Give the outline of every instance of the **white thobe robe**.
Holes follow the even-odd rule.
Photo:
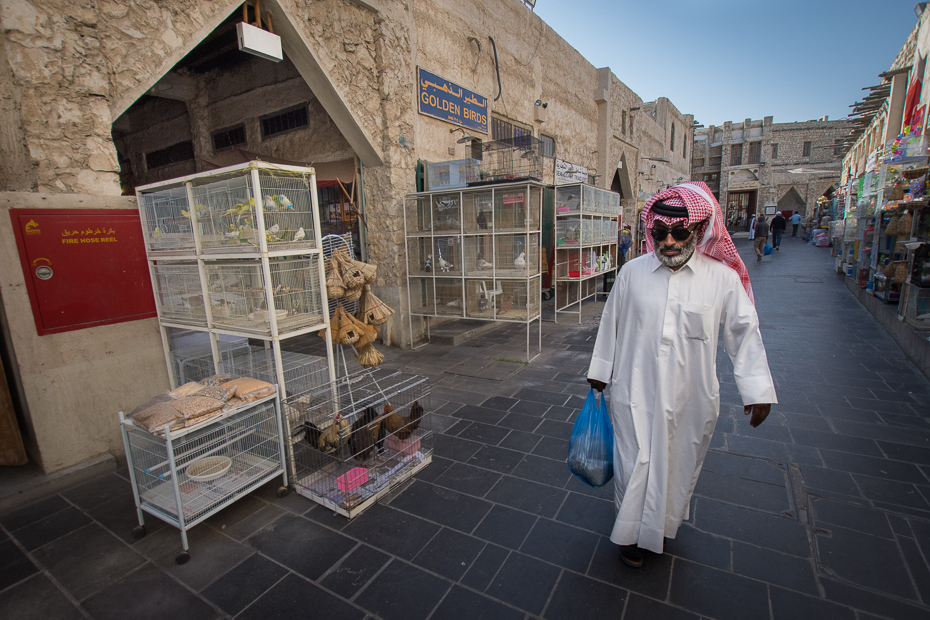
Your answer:
[[[618,514],[610,538],[617,545],[635,545],[661,554],[664,538],[674,538],[682,521],[689,518],[689,503],[719,414],[719,387],[716,374],[716,352],[720,332],[734,366],[735,379],[744,404],[777,403],[754,306],[742,286],[737,271],[698,252],[677,272],[662,265],[652,252],[625,263],[605,305],[587,377],[609,384],[610,411],[614,434],[615,499]]]

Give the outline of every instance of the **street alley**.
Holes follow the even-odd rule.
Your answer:
[[[137,521],[126,468],[0,517],[0,618],[55,619],[373,618],[405,620],[471,618],[621,619],[921,619],[930,616],[930,415],[930,385],[836,276],[829,251],[787,236],[780,251],[758,263],[747,239],[735,241],[749,269],[779,402],[761,428],[748,426],[723,347],[717,355],[722,405],[714,439],[692,502],[692,516],[661,556],[649,555],[640,571],[624,566],[608,537],[613,520],[612,485],[592,490],[571,476],[564,462],[572,423],[588,391],[585,377],[602,303],[586,304],[582,325],[543,323],[543,354],[528,366],[504,360],[520,359],[526,336],[522,325],[507,325],[458,347],[430,345],[416,351],[385,349],[385,367],[431,376],[436,438],[434,462],[385,500],[350,521],[296,494],[278,500],[276,480],[190,531],[191,561],[180,567],[173,562],[180,543],[177,530],[148,518],[148,535],[137,542],[129,535]],[[470,377],[479,361],[500,371],[497,381]]]

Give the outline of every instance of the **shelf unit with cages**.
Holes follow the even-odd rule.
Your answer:
[[[297,493],[349,518],[356,516],[432,461],[434,443],[431,419],[430,385],[427,377],[400,373],[385,373],[376,369],[344,377],[335,382],[289,397],[284,404],[285,441],[293,486]]]
[[[280,399],[277,393],[249,404],[204,424],[172,431],[168,426],[162,434],[155,434],[136,426],[120,412],[119,418],[139,524],[132,536],[137,539],[145,535],[145,514],[149,514],[178,528],[181,533],[182,551],[176,555],[176,563],[182,564],[189,560],[187,531],[240,498],[280,475],[284,484],[278,494],[285,495],[288,482]]]
[[[555,193],[555,318],[557,323],[560,314],[575,314],[581,324],[582,302],[598,295],[598,276],[616,272],[621,206],[619,194],[584,184],[556,186]]]
[[[192,359],[204,360],[183,351],[182,341],[195,341],[201,352],[206,346],[215,373],[239,358],[232,349],[256,349],[248,340],[261,341],[274,360],[274,374],[267,380],[282,386],[282,395],[293,391],[294,374],[286,371],[288,361],[280,341],[324,329],[329,380],[336,379],[326,291],[315,172],[312,168],[272,164],[255,161],[142,186],[136,192],[169,375],[173,387],[191,375]]]
[[[522,323],[526,324],[526,362],[532,361],[541,351],[541,224],[543,185],[535,181],[490,185],[409,194],[405,198],[405,242],[410,330],[413,334],[413,317],[420,317],[425,323],[426,336],[429,341],[430,319],[455,318]],[[531,357],[531,326],[535,322],[538,328],[536,354]]]

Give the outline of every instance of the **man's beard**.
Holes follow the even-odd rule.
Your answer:
[[[693,234],[689,240],[682,246],[682,250],[679,254],[672,256],[666,256],[662,254],[659,246],[657,245],[654,251],[655,255],[661,264],[669,268],[675,268],[685,264],[692,256],[696,248],[698,238],[698,234]]]

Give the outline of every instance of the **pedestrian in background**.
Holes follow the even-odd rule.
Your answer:
[[[674,539],[682,521],[689,518],[689,504],[719,415],[720,399],[716,367],[718,336],[722,338],[733,364],[736,383],[752,428],[762,423],[777,400],[755,312],[748,273],[731,239],[718,204],[705,183],[684,183],[654,195],[642,212],[648,252],[628,262],[620,272],[604,308],[587,377],[594,390],[602,391],[610,385],[610,414],[614,435],[615,505],[618,513],[609,539],[620,547],[620,559],[630,567],[641,567],[645,550],[663,553],[665,539]]]
[[[749,240],[753,240],[754,238],[755,232],[754,230],[756,222],[756,215],[753,215],[752,219],[750,220],[749,229]]]
[[[793,227],[792,237],[796,237],[798,232],[799,226],[801,219],[800,213],[795,212],[789,219]]]
[[[770,227],[772,234],[772,245],[777,252],[780,248],[780,244],[782,236],[787,227],[787,223],[784,217],[782,216],[780,211],[777,211],[771,222]]]
[[[769,225],[766,220],[765,216],[759,216],[754,228],[754,248],[757,255],[757,261],[761,261],[762,259],[764,247],[766,245],[769,231]]]

